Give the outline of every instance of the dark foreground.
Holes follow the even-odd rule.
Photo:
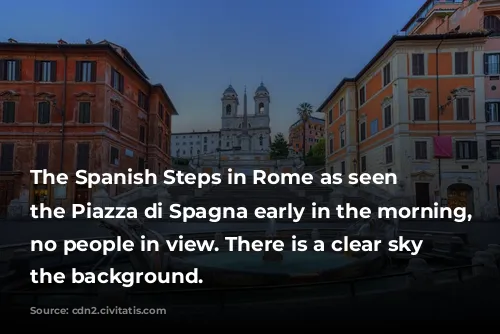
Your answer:
[[[111,317],[98,317],[100,321],[108,318],[119,319],[120,323],[116,322],[114,326],[118,328],[123,320],[159,320],[165,325],[181,324],[184,328],[190,325],[201,326],[214,325],[220,328],[237,326],[242,329],[255,324],[262,326],[276,328],[288,328],[294,325],[304,325],[312,329],[319,329],[319,325],[335,326],[348,324],[366,327],[382,325],[388,327],[405,325],[411,327],[420,325],[433,326],[436,322],[452,326],[458,325],[460,320],[471,321],[476,325],[490,325],[497,321],[500,310],[498,306],[500,299],[500,280],[477,280],[464,283],[456,283],[437,287],[423,291],[410,291],[388,292],[381,295],[359,296],[354,298],[294,301],[233,305],[222,308],[217,304],[210,308],[193,305],[180,312],[178,310],[160,315],[123,315]],[[32,325],[34,321],[51,319],[51,330],[68,326],[68,323],[58,321],[68,317],[62,316],[41,316],[29,315],[29,310],[16,311],[17,316],[30,316],[28,325]],[[87,319],[85,316],[72,316],[75,321]],[[6,316],[14,311],[3,308]]]

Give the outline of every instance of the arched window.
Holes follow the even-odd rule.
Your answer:
[[[259,140],[260,146],[263,146],[263,138],[262,133],[259,137]]]
[[[484,19],[484,24],[483,22],[484,29],[494,32],[500,32],[500,19],[496,16],[491,15],[489,16],[485,16]]]
[[[259,110],[259,114],[263,114],[265,110],[264,105],[265,104],[261,102],[260,104],[259,102],[259,108],[258,106]]]
[[[238,127],[238,128],[242,128],[242,123],[240,123]]]
[[[226,108],[226,115],[231,115],[231,110],[232,112],[231,108],[231,105],[227,105]]]

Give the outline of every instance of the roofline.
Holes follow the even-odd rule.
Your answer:
[[[325,121],[324,119],[312,116],[310,116],[309,119],[315,121],[319,121],[324,123]],[[296,126],[297,124],[302,122],[302,120],[298,120],[295,122],[291,125],[290,125],[289,129],[290,129]]]
[[[320,113],[321,111],[338,92],[342,89],[345,84],[357,82],[384,54],[394,43],[405,41],[421,41],[444,40],[452,40],[488,37],[492,32],[484,32],[479,32],[462,33],[450,34],[442,34],[420,35],[414,35],[404,36],[394,35],[377,53],[363,68],[355,77],[349,78],[343,78],[341,81],[323,102],[316,112]]]
[[[111,44],[111,42],[104,43],[88,44],[67,44],[45,43],[28,43],[18,42],[14,43],[6,42],[0,42],[0,49],[29,48],[38,49],[42,48],[51,49],[57,49],[59,50],[64,49],[69,50],[73,49],[78,50],[90,50],[109,51],[120,58],[126,65],[141,76],[148,82],[149,78],[147,76],[137,63],[128,50],[121,48],[124,52],[126,57],[129,57],[132,64],[126,61],[117,51]],[[137,68],[133,67],[137,64]]]
[[[172,111],[172,115],[179,115],[173,103],[165,89],[163,85],[161,84],[154,84],[153,87],[156,88],[160,89],[160,90],[164,96],[167,100],[173,112]]]
[[[203,131],[201,132],[187,132],[171,133],[172,136],[176,135],[180,135],[199,134],[220,134],[221,131]]]
[[[28,43],[18,42],[14,43],[6,42],[0,42],[0,49],[30,48],[37,49],[43,48],[61,50],[88,50],[109,51],[116,56],[132,70],[140,75],[147,84],[154,88],[159,88],[167,99],[173,111],[173,115],[179,115],[173,103],[162,84],[151,84],[147,76],[127,49],[120,46],[125,54],[125,56],[132,64],[122,57],[113,46],[113,42],[106,41],[106,43],[86,44],[67,44],[45,43]]]
[[[413,22],[419,16],[426,6],[435,0],[428,0],[424,2],[424,3],[415,13],[404,26],[401,31],[406,31]]]

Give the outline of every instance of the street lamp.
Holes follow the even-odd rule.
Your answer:
[[[453,103],[457,98],[455,91],[451,91],[450,94],[453,94],[447,97],[447,102],[441,105],[439,103],[439,96],[438,99],[438,109],[437,118],[438,132],[438,136],[439,138],[441,132],[440,125],[440,117],[449,106],[453,104]],[[441,197],[442,176],[441,163],[441,157],[438,157],[438,191],[436,192],[439,196],[440,200],[440,205],[444,205],[442,203],[443,199]]]
[[[46,101],[50,104],[51,108],[52,109],[56,111],[60,114],[62,119],[60,133],[61,131],[61,143],[60,164],[60,173],[64,172],[63,171],[64,159],[64,143],[65,135],[64,137],[65,129],[65,114],[64,110],[57,107],[57,105],[56,101],[48,98],[46,98]]]

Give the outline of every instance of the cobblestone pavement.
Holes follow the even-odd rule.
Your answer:
[[[109,235],[109,232],[95,221],[87,220],[31,221],[5,221],[0,221],[0,245],[10,244],[25,243],[33,239],[45,240],[53,239],[89,238]],[[425,221],[401,222],[400,229],[433,231],[468,232],[470,242],[480,246],[485,246],[492,243],[500,243],[500,222],[477,222],[459,223],[436,221]],[[233,224],[223,223],[176,223],[154,222],[147,223],[148,227],[161,233],[214,232],[228,230],[266,230],[266,223],[263,221],[254,223],[245,223],[237,222]],[[283,224],[278,224],[277,229],[314,228],[342,228],[348,225],[342,222],[324,223],[313,223]]]

